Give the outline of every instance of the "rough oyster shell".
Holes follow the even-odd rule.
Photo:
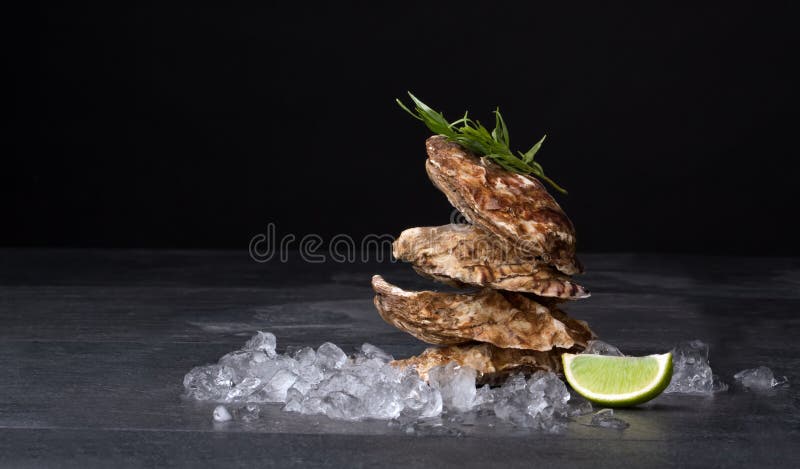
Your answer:
[[[475,293],[448,293],[427,291],[409,292],[388,283],[378,274],[372,277],[372,285],[376,294],[374,302],[378,311],[385,321],[425,342],[440,345],[452,345],[474,341],[491,343],[499,347],[545,351],[555,348],[569,349],[575,346],[584,346],[594,335],[585,322],[570,318],[554,306],[548,307],[523,294],[519,293],[483,289]]]
[[[459,145],[449,141],[444,136],[432,136],[426,142],[428,157],[426,169],[431,180],[447,197],[451,204],[455,207],[472,223],[496,235],[525,252],[538,256],[546,263],[554,265],[561,272],[571,275],[582,271],[582,267],[575,256],[575,233],[574,226],[558,204],[537,179],[510,172],[484,158],[479,158]]]
[[[510,374],[519,373],[530,374],[539,370],[557,372],[561,372],[561,361],[560,357],[564,350],[538,351],[514,349],[503,349],[487,343],[470,343],[443,347],[432,347],[428,348],[420,354],[403,360],[395,360],[391,364],[399,368],[413,367],[422,379],[428,380],[428,373],[432,368],[454,362],[459,365],[474,368],[478,373],[478,382],[494,384],[501,382]]]
[[[535,256],[523,252],[513,246],[503,242],[495,236],[472,225],[451,224],[437,227],[422,227],[406,229],[393,243],[393,253],[396,258],[412,263],[416,271],[424,276],[456,286],[466,284],[512,291],[533,293],[539,296],[572,299],[584,298],[590,296],[589,292],[553,268],[537,260]]]

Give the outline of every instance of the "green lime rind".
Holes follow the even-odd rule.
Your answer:
[[[659,395],[670,383],[673,369],[671,353],[638,357],[626,357],[591,355],[580,355],[565,353],[562,358],[566,380],[577,393],[592,402],[610,407],[629,407],[649,401]]]

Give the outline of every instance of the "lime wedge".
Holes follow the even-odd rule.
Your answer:
[[[576,392],[590,401],[610,407],[623,407],[636,405],[650,400],[657,396],[669,385],[672,375],[672,353],[639,357],[628,357],[593,355],[580,355],[565,353],[562,357],[566,380]]]

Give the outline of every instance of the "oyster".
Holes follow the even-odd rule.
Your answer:
[[[551,267],[538,261],[535,256],[522,252],[514,246],[503,242],[495,236],[472,225],[450,224],[445,226],[413,228],[403,231],[393,244],[393,253],[396,258],[412,263],[416,271],[422,275],[456,286],[467,284],[511,291],[534,293],[540,296],[573,299],[589,297],[588,291]]]
[[[491,344],[483,343],[471,343],[444,347],[430,347],[417,356],[391,362],[393,366],[400,368],[413,367],[422,379],[428,380],[428,373],[432,368],[454,362],[462,366],[467,366],[475,369],[478,373],[478,382],[494,384],[500,382],[508,375],[519,372],[529,374],[539,370],[557,372],[561,372],[561,362],[560,357],[564,350],[538,351],[499,348]]]
[[[539,257],[544,263],[551,264],[564,273],[570,275],[582,272],[582,267],[575,255],[575,231],[571,221],[541,183],[535,178],[510,172],[484,158],[479,158],[456,143],[448,141],[444,136],[432,136],[426,142],[428,157],[426,169],[431,180],[447,197],[451,204],[456,208],[471,222],[492,233],[521,250]]]
[[[440,345],[452,345],[474,341],[491,343],[499,347],[545,351],[555,348],[567,349],[576,346],[583,346],[595,336],[585,322],[572,319],[552,305],[548,307],[521,293],[483,289],[474,293],[448,293],[427,291],[413,292],[405,291],[387,282],[378,274],[372,277],[372,285],[376,294],[374,302],[382,318],[389,323],[425,342]]]

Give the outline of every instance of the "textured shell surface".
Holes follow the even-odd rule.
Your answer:
[[[446,196],[452,205],[460,211],[470,222],[499,237],[523,251],[538,257],[543,262],[554,265],[561,272],[570,275],[582,272],[582,267],[575,255],[576,241],[574,226],[561,208],[539,180],[532,177],[510,172],[484,158],[479,158],[459,145],[441,136],[432,136],[426,142],[427,153],[426,170],[431,180]]]
[[[381,276],[377,275],[372,278],[372,285],[376,295],[373,301],[379,313],[385,321],[425,342],[438,345],[455,345],[474,341],[490,343],[499,347],[506,348],[546,351],[556,348],[568,349],[576,346],[582,347],[595,336],[585,322],[570,318],[553,304],[546,304],[525,294],[494,290],[486,288],[473,293],[453,293],[426,291],[406,291],[385,281]]]
[[[539,296],[567,299],[588,298],[589,292],[562,273],[542,262],[535,256],[524,252],[490,233],[473,225],[451,224],[442,226],[411,228],[403,231],[393,244],[393,253],[396,258],[411,263],[417,272],[432,279],[457,286],[463,284],[520,292],[532,293]]]
[[[529,374],[539,370],[557,372],[561,372],[561,362],[560,357],[564,350],[556,349],[549,351],[537,351],[499,348],[491,344],[483,343],[469,343],[442,347],[430,347],[418,355],[406,359],[393,361],[392,365],[400,368],[413,367],[422,379],[428,380],[428,373],[432,368],[453,362],[461,366],[467,366],[476,370],[479,383],[497,384],[511,374],[518,373]]]

